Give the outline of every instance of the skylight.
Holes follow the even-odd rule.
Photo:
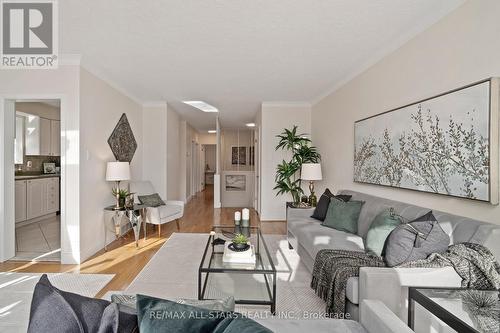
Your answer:
[[[215,130],[208,130],[208,133],[213,134],[217,133],[217,131]]]
[[[191,106],[196,108],[204,112],[218,112],[218,109],[211,105],[203,101],[183,101],[183,103],[184,103]]]

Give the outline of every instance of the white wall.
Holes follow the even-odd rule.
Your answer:
[[[205,153],[205,166],[208,165],[209,169],[209,170],[214,171],[216,170],[216,145],[214,144],[204,145]]]
[[[182,191],[182,185],[181,162],[182,158],[181,151],[181,129],[181,120],[178,114],[168,105],[167,114],[167,200],[183,200],[184,198],[181,193]]]
[[[313,107],[312,116],[312,132],[314,142],[319,148],[323,158],[323,176],[325,180],[318,187],[318,193],[327,186],[334,190],[346,188],[423,206],[494,223],[500,224],[500,207],[478,202],[404,190],[353,183],[353,125],[354,121],[373,115],[493,76],[500,76],[500,43],[498,43],[500,1],[494,0],[468,1],[449,15],[365,72],[322,100]]]
[[[250,159],[250,146],[253,146],[253,131],[244,129],[242,130],[221,130],[221,139],[222,169],[223,171],[228,170],[249,171],[254,170],[255,165],[249,165]],[[232,147],[238,147],[236,146],[246,147],[246,165],[232,165]]]
[[[80,132],[79,78],[80,72],[78,65],[61,65],[57,70],[0,70],[0,118],[3,119],[4,105],[3,99],[61,99],[61,130],[62,134],[61,151],[62,176],[61,181],[61,208],[62,212],[61,239],[61,259],[63,263],[80,263],[80,212],[79,208],[80,186],[79,178],[80,162]],[[14,220],[5,216],[5,209],[14,209],[14,207],[3,207],[3,212],[0,204],[0,237],[6,237],[0,241],[0,261],[13,257],[13,245]],[[0,188],[14,196],[13,171],[12,164],[12,184],[9,186],[0,179]],[[1,121],[0,126],[0,137],[4,135],[5,122]],[[0,163],[0,175],[6,172],[4,163]],[[8,156],[13,160],[14,156]]]
[[[165,106],[143,107],[142,122],[143,144],[142,165],[143,169],[142,176],[142,180],[147,180],[151,182],[159,195],[163,198],[167,198],[167,135],[168,131],[167,126],[167,106],[165,102]]]
[[[282,132],[285,128],[289,129],[297,124],[299,133],[310,133],[311,127],[311,110],[310,106],[302,104],[285,104],[263,103],[259,121],[261,128],[261,168],[260,172],[261,182],[261,220],[286,220],[286,202],[291,200],[291,196],[276,196],[276,191],[273,189],[275,185],[275,174],[276,166],[285,159],[290,157],[282,151],[275,151],[275,148],[278,143],[276,136]]]
[[[80,195],[81,214],[80,229],[80,244],[82,251],[82,260],[86,259],[104,247],[104,239],[103,235],[104,225],[104,215],[103,208],[114,203],[114,199],[111,194],[112,184],[106,182],[105,177],[106,163],[115,159],[107,141],[123,112],[126,114],[138,146],[131,164],[131,179],[141,179],[143,174],[142,163],[143,144],[142,125],[142,106],[138,104],[86,70],[81,68],[80,75],[80,138],[81,142]],[[110,242],[115,239],[110,231],[106,241]]]

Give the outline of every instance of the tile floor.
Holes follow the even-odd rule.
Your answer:
[[[16,255],[12,260],[35,261],[60,261],[60,216],[57,216],[16,228]]]

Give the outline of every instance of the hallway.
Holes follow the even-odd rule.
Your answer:
[[[147,234],[151,236],[145,241],[141,232],[138,249],[135,245],[132,231],[130,231],[122,237],[114,241],[107,247],[108,251],[101,250],[82,264],[78,265],[66,265],[50,262],[31,262],[9,261],[0,264],[0,272],[10,271],[15,272],[69,272],[115,274],[113,280],[100,292],[98,296],[102,295],[110,290],[122,290],[128,286],[147,263],[173,233],[177,231],[175,223],[169,223],[161,227],[161,237],[158,238],[157,229],[152,225],[148,225]],[[201,233],[209,233],[214,225],[232,225],[234,213],[238,208],[229,208],[213,209],[213,190],[207,187],[204,191],[198,193],[186,204],[184,216],[180,221],[180,232]],[[261,222],[255,210],[251,208],[251,225],[260,226],[264,234],[286,234],[286,222],[275,221],[271,222]]]

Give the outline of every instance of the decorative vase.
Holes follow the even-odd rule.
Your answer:
[[[124,197],[119,197],[119,199],[118,203],[120,208],[126,207],[125,206],[126,198]]]

